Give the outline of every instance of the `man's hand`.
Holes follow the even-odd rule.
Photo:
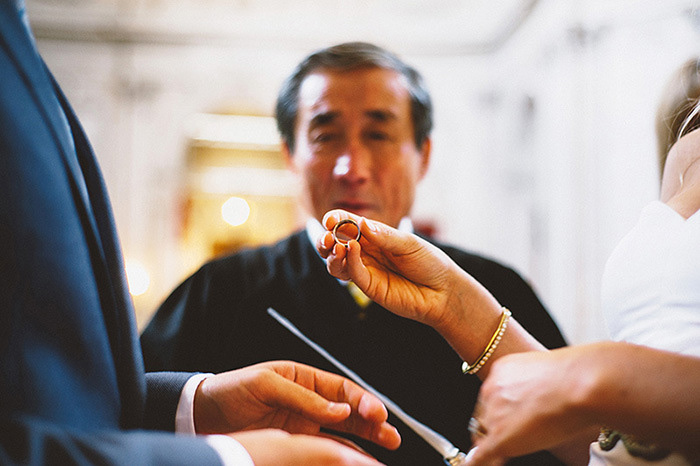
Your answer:
[[[397,449],[401,441],[397,430],[387,422],[388,413],[384,405],[375,397],[344,377],[294,362],[277,361],[263,363],[237,370],[219,374],[204,380],[197,389],[194,401],[194,415],[196,431],[201,434],[226,433],[265,428],[276,428],[297,434],[319,434],[321,427],[356,435],[374,442],[388,449]]]
[[[230,434],[233,438],[243,445],[253,460],[256,466],[296,466],[301,465],[348,466],[378,466],[381,464],[348,442],[340,439],[334,440],[327,438],[297,434],[293,435],[280,430],[267,429]]]

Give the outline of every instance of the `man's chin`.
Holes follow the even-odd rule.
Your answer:
[[[381,216],[375,209],[369,208],[353,207],[343,206],[339,206],[334,208],[345,210],[354,214],[360,216],[375,220],[382,221]]]
[[[345,210],[359,216],[386,224],[394,228],[398,228],[399,221],[395,221],[391,219],[387,218],[375,209],[363,208],[352,208],[342,207],[334,207],[334,209],[340,209]]]

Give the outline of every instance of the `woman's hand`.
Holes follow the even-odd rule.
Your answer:
[[[622,342],[601,342],[541,352],[523,353],[501,358],[495,363],[481,389],[474,416],[483,429],[472,437],[477,448],[472,457],[474,465],[488,464],[541,449],[549,449],[570,464],[587,463],[587,446],[595,440],[598,429],[605,426],[685,454],[693,465],[700,459],[700,403],[695,395],[700,379],[700,358]]]
[[[413,234],[402,232],[381,223],[360,217],[342,210],[332,210],[324,216],[323,224],[328,231],[317,240],[317,248],[320,254],[327,259],[327,268],[332,275],[343,280],[353,280],[358,287],[373,300],[394,313],[429,325],[437,330],[464,360],[475,363],[497,330],[504,310],[490,292],[449,258],[444,252]],[[512,317],[496,351],[491,356],[490,362],[507,353],[545,349],[530,335]],[[336,224],[345,219],[352,219],[358,224],[361,234],[359,241],[351,240],[345,245],[335,244],[332,231]],[[488,374],[489,361],[479,371],[480,378]]]
[[[470,429],[476,449],[471,456],[471,465],[501,464],[511,457],[519,456],[541,450],[550,450],[569,464],[588,464],[588,445],[594,441],[600,428],[592,411],[586,410],[593,388],[597,383],[595,371],[591,369],[591,364],[600,359],[593,356],[599,352],[596,346],[575,346],[555,350],[527,352],[504,356],[494,363],[487,378],[482,385]]]
[[[467,274],[460,269],[444,252],[413,234],[402,232],[376,221],[363,218],[342,210],[335,210],[327,213],[323,220],[323,226],[330,231],[317,240],[317,248],[322,256],[326,258],[329,272],[336,277],[345,280],[351,280],[373,300],[396,314],[439,328],[452,324],[447,323],[461,316],[461,312],[449,312],[455,309],[464,310],[460,300],[467,294],[473,299],[482,299],[497,309],[500,307],[493,297]],[[361,233],[360,241],[350,240],[346,246],[335,243],[331,232],[336,224],[343,219],[351,219],[357,222]]]

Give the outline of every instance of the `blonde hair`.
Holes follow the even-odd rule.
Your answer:
[[[679,139],[683,136],[700,127],[700,101],[697,101],[692,111],[688,115],[682,125],[679,131],[678,138]]]
[[[700,100],[700,58],[696,57],[688,60],[671,76],[664,90],[662,99],[658,107],[655,121],[657,141],[659,172],[662,177],[668,152],[680,137],[700,125],[700,111],[697,104]]]
[[[697,162],[700,161],[700,153],[697,149],[698,145],[696,142],[690,145],[690,150],[686,144],[681,148],[680,141],[678,146],[673,148],[669,152],[666,169],[663,173],[662,178],[660,198],[663,202],[667,202],[682,191],[688,174],[697,181],[698,177],[697,170]],[[685,137],[693,137],[688,135],[696,130],[700,132],[700,102],[697,102],[689,112],[680,126],[678,135],[675,141],[679,141]],[[691,173],[691,169],[696,171]]]

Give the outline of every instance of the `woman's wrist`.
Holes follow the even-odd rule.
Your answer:
[[[447,294],[447,299],[439,321],[430,324],[445,338],[456,347],[461,347],[472,342],[475,348],[480,345],[482,338],[487,343],[502,314],[502,306],[483,286],[464,271],[455,266],[448,281]]]
[[[616,394],[617,381],[620,375],[619,371],[626,369],[609,364],[605,361],[611,357],[610,350],[617,344],[608,342],[600,342],[577,347],[564,348],[556,351],[564,351],[572,353],[576,356],[569,359],[561,373],[571,374],[566,377],[567,382],[567,389],[562,391],[567,395],[567,404],[570,412],[574,413],[580,419],[586,419],[591,426],[595,425],[599,427],[606,423],[606,415],[609,409],[607,404]]]
[[[433,318],[430,322],[425,322],[446,337],[468,324],[469,316],[469,286],[468,275],[455,265],[448,270],[446,282],[444,289],[445,298],[436,311],[432,314]]]

